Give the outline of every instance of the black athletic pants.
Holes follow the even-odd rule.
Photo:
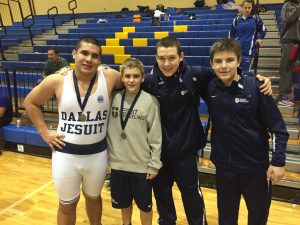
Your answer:
[[[175,160],[166,160],[162,159],[163,166],[160,170],[157,177],[154,179],[153,188],[158,210],[159,216],[159,221],[158,219],[160,225],[175,225],[177,219],[172,193],[172,187],[175,180],[181,193],[184,208],[189,225],[203,225],[207,224],[206,222],[204,202],[199,184],[198,177],[197,158],[195,154],[190,154],[182,158]]]
[[[218,203],[219,225],[238,225],[238,218],[240,202],[241,196],[243,196],[248,210],[248,225],[263,225],[267,224],[268,215],[271,202],[271,191],[272,187],[271,183],[267,181],[266,171],[260,171],[255,173],[249,174],[241,173],[230,171],[225,171],[221,169],[216,169],[217,204]]]

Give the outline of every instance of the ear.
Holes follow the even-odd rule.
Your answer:
[[[213,69],[213,62],[214,61],[210,60],[210,64]]]
[[[182,60],[183,62],[184,56],[184,52],[181,52],[179,56],[181,62]]]
[[[242,60],[241,56],[238,60],[238,67],[239,67],[242,61]]]
[[[75,58],[76,52],[75,48],[72,52],[72,56],[74,60]]]

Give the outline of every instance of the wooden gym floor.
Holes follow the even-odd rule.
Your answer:
[[[51,176],[51,160],[46,158],[37,157],[8,151],[4,151],[0,159],[0,225],[55,225],[56,221],[57,199]],[[288,203],[272,201],[268,225],[295,225],[299,224],[300,218],[300,205],[295,205]],[[103,205],[104,205],[102,221],[102,225],[122,225],[121,221],[120,212],[111,207],[109,191],[105,186],[102,191]],[[202,188],[206,207],[208,223],[210,225],[217,225],[216,192],[212,189]],[[174,196],[178,217],[177,225],[187,225],[179,191],[175,185],[174,190]],[[89,225],[84,208],[84,201],[82,197],[78,205],[77,216],[77,225]],[[239,222],[240,225],[247,225],[246,219],[247,215],[245,205],[242,201]],[[138,210],[134,206],[134,211],[132,224],[136,225],[140,224]],[[157,214],[155,204],[153,208],[154,211],[153,224],[156,224]]]

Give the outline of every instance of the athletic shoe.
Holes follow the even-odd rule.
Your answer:
[[[296,104],[292,101],[288,99],[283,99],[279,101],[278,100],[278,104],[283,106],[294,107],[295,105]]]

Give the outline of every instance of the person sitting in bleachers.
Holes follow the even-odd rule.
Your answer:
[[[13,111],[12,104],[9,97],[1,94],[0,99],[0,127],[4,126],[8,124],[12,121],[13,115]],[[0,155],[2,154],[1,150],[5,149],[5,143],[0,137]]]
[[[46,63],[45,70],[45,71],[44,75],[47,76],[51,74],[53,74],[60,69],[66,66],[69,66],[69,62],[64,58],[60,56],[59,57],[59,52],[57,49],[53,48],[49,48],[48,51],[48,59]]]
[[[154,12],[153,17],[151,23],[153,26],[160,26],[161,24],[161,15],[165,15],[166,14],[158,9],[157,8]]]

